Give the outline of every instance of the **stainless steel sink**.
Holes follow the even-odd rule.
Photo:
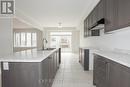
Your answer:
[[[39,51],[48,51],[56,49],[54,48],[48,48],[44,49],[40,49]]]
[[[44,50],[54,50],[56,48],[47,48],[45,49],[41,49]]]

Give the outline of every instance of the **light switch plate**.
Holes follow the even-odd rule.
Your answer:
[[[3,70],[9,70],[9,63],[7,62],[3,62]]]

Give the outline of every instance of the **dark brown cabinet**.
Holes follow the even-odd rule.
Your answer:
[[[130,69],[127,68],[126,70],[126,67],[122,67],[121,69],[120,76],[121,76],[120,81],[120,86],[118,87],[130,87]]]
[[[85,37],[89,36],[87,35],[88,31],[87,32],[88,28],[87,23],[87,19],[85,19],[84,22],[84,37]]]
[[[97,20],[98,21],[103,18],[104,18],[104,0],[101,0],[97,5],[87,17],[84,21],[84,37],[95,36],[100,36],[100,30],[99,29],[97,30],[91,30],[92,27],[96,25],[94,24],[97,24]]]
[[[86,18],[84,21],[84,37],[86,37],[90,36],[89,33],[89,19]]]
[[[9,70],[4,70],[3,67],[3,62],[1,63],[2,69],[1,68],[2,72],[2,87],[51,87],[55,76],[60,64],[59,61],[60,57],[59,53],[60,51],[58,50],[53,53],[53,54],[46,58],[41,62],[11,62],[7,63],[9,64]]]
[[[112,31],[116,30],[130,26],[130,10],[129,12],[130,4],[130,0],[100,0],[100,1],[90,13],[87,17],[86,20],[87,18],[87,22],[85,19],[86,24],[85,22],[86,26],[88,22],[88,26],[86,28],[85,26],[86,31],[84,32],[90,32],[89,33],[88,36],[93,36],[91,33],[91,29],[90,31],[91,27],[93,30],[93,28],[96,23],[97,22],[102,19],[105,19],[104,29],[106,33]],[[84,37],[87,37],[87,35],[88,34],[84,33],[86,36]],[[95,36],[99,36],[100,35],[93,35]],[[97,33],[99,32],[93,31]],[[87,30],[87,29],[88,27],[88,31]]]
[[[107,86],[112,87],[130,87],[130,82],[129,84],[130,80],[130,68],[127,67],[117,63],[113,61],[110,61],[109,66],[109,76],[108,83],[109,85]]]
[[[41,86],[46,84],[44,82],[43,79],[47,78],[41,74],[43,72],[45,74],[42,70],[41,65],[45,65],[41,63],[43,63],[44,62],[40,63],[24,63],[26,62],[22,63],[15,63],[17,62],[13,63],[11,63],[13,62],[9,63],[9,70],[3,70],[3,63],[1,64],[2,66],[2,87],[41,87]],[[44,68],[47,66],[42,67]]]
[[[119,75],[120,70],[118,64],[115,63],[111,61],[109,64],[109,74],[108,87],[120,87],[120,83],[119,78],[120,80],[120,73]]]
[[[93,83],[98,87],[107,87],[107,75],[108,73],[107,74],[108,69],[107,65],[108,67],[108,63],[107,62],[103,57],[95,55],[94,58],[94,79]]]
[[[89,30],[92,24],[91,25],[92,22],[91,17],[92,19],[92,15],[90,13],[87,18],[88,20],[88,30]]]
[[[116,1],[118,0],[105,0],[105,32],[107,32],[117,29],[117,21],[118,23],[117,18],[117,2]]]
[[[55,72],[54,74],[54,59],[53,55],[52,55],[48,57],[48,64],[49,68],[48,66],[49,71],[48,72],[49,75],[48,78],[49,76],[48,81],[48,87],[52,87],[51,86],[53,82]]]
[[[91,15],[91,20],[90,18],[91,22],[91,28],[98,20],[98,7],[95,7],[90,15]]]
[[[79,49],[79,53],[80,57],[79,55],[79,61],[82,66],[83,66],[84,70],[89,70],[89,49],[85,49],[81,48]]]
[[[97,15],[97,20],[99,20],[103,18],[104,18],[104,14],[105,6],[104,8],[105,0],[101,0],[98,4],[97,6],[98,10]]]
[[[130,9],[129,11],[130,7],[130,0],[116,0],[118,5],[118,28],[121,28],[126,27],[130,25]]]
[[[119,29],[130,26],[130,10],[129,12],[130,4],[130,0],[105,0],[105,32],[107,32]]]
[[[48,62],[49,62],[48,58],[46,59],[43,61],[42,60],[41,67],[42,65],[41,72],[41,85],[43,85],[43,87],[49,87],[49,83],[48,85],[49,81],[49,78],[48,80],[49,76],[49,73],[46,71],[49,71],[49,67]],[[44,80],[44,81],[43,82],[43,80]]]
[[[99,55],[96,55],[95,53],[94,58],[94,75],[93,79],[94,78],[93,82],[96,86],[97,87],[130,87],[130,68],[127,67],[116,62],[103,57]]]

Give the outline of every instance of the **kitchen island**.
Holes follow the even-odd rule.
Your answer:
[[[52,84],[55,76],[60,64],[60,48],[56,48],[58,49],[48,50],[40,50],[34,49],[25,51],[17,52],[12,55],[2,58],[0,58],[1,63],[2,81],[2,87],[51,87]]]

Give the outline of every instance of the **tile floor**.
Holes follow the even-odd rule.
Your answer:
[[[78,56],[77,54],[69,53],[62,53],[62,61],[60,67],[60,69],[58,71],[53,84],[52,87],[96,87],[94,86],[93,85],[93,75],[92,71],[84,71],[82,67],[79,63],[78,60]]]

